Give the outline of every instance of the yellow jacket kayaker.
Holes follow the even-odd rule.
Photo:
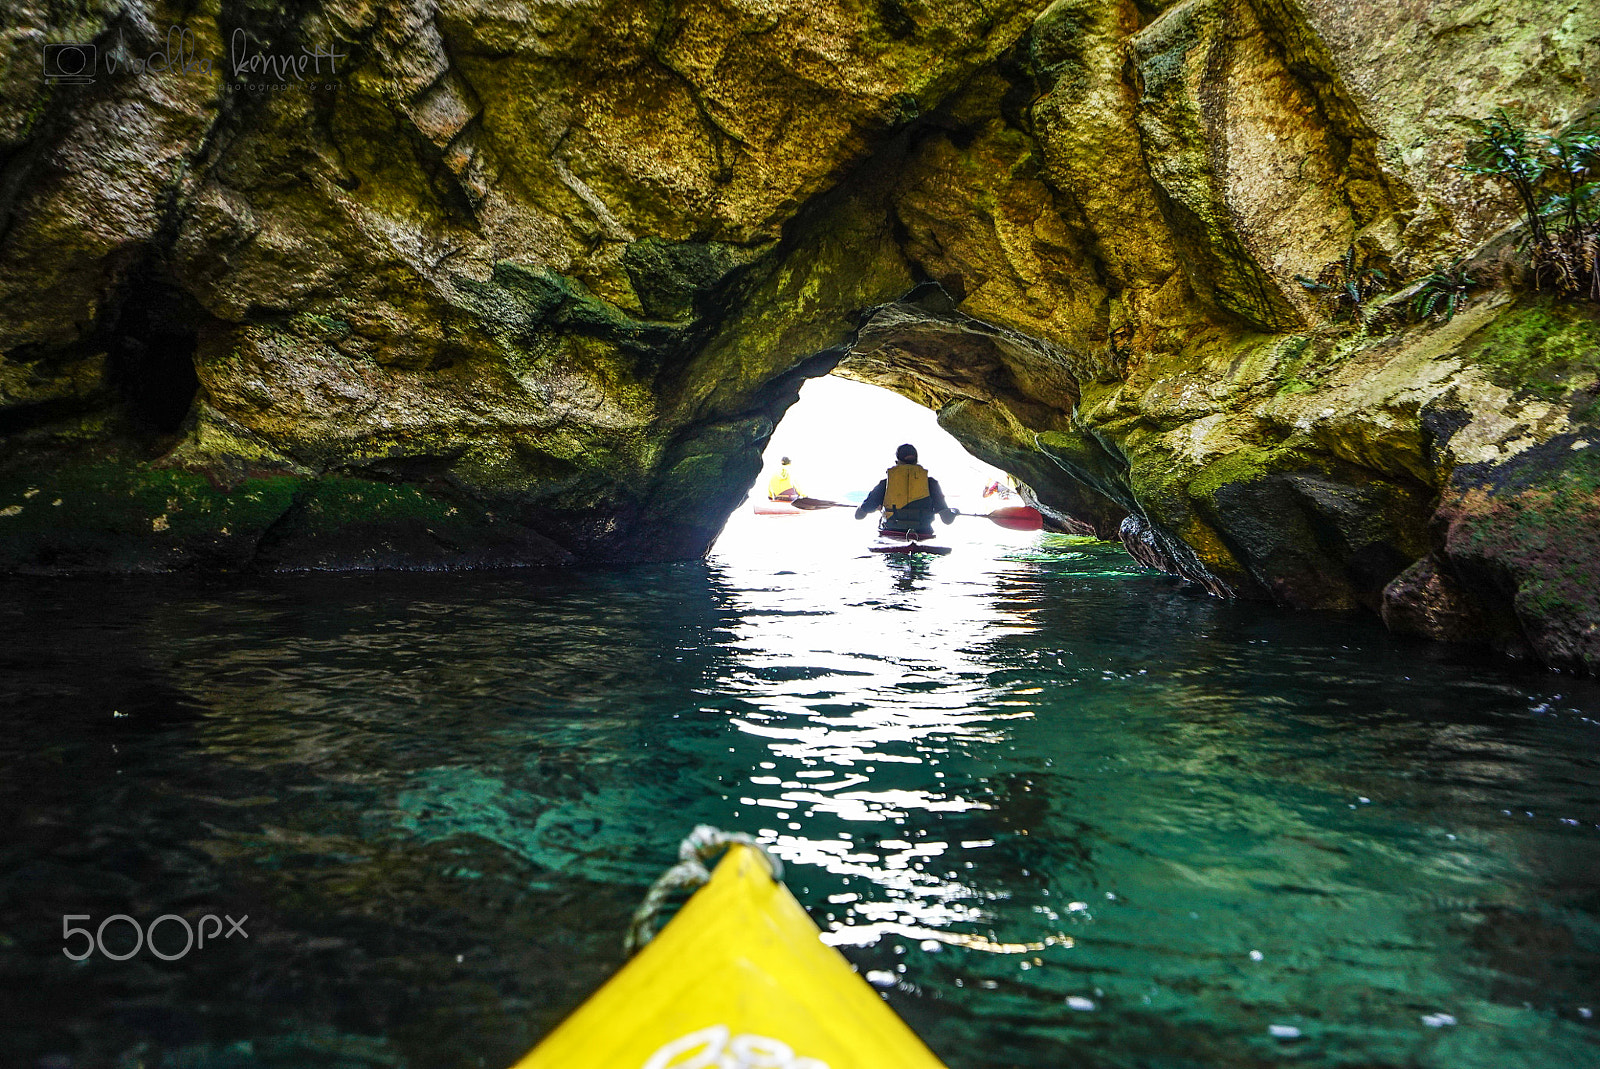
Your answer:
[[[788,501],[804,496],[798,487],[793,482],[788,468],[792,462],[789,457],[782,457],[779,471],[768,482],[768,499],[775,501]]]
[[[855,518],[860,519],[881,508],[885,512],[879,526],[882,531],[932,533],[933,515],[938,514],[947,524],[953,522],[955,514],[948,506],[938,483],[917,462],[917,452],[914,446],[904,443],[896,451],[897,465],[886,470],[886,478],[880,481],[855,512]]]

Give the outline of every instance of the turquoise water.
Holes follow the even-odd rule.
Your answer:
[[[507,1066],[617,967],[627,915],[696,822],[759,833],[789,864],[788,884],[837,944],[953,1069],[983,1066],[1418,1066],[1445,1069],[1600,1065],[1600,697],[1594,684],[1390,637],[1368,620],[1299,615],[1191,596],[1107,546],[963,521],[945,531],[954,554],[917,562],[862,555],[863,526],[834,514],[735,520],[710,562],[623,570],[287,579],[221,585],[163,580],[5,583],[0,768],[0,1066]],[[168,962],[152,957],[65,959],[61,916],[248,915],[247,933]],[[113,954],[133,945],[124,925],[105,933]]]

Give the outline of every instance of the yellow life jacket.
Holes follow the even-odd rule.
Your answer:
[[[768,499],[776,499],[786,491],[795,487],[786,466],[780,468],[779,472],[769,480],[768,489]]]
[[[901,463],[888,469],[883,503],[885,511],[891,513],[930,494],[928,471],[917,464]]]

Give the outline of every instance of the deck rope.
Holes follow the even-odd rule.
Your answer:
[[[705,884],[711,876],[706,863],[732,844],[752,846],[764,856],[775,882],[782,880],[782,862],[751,836],[741,832],[726,832],[709,825],[697,825],[680,844],[678,852],[679,861],[665,872],[651,885],[644,899],[634,913],[624,943],[625,953],[631,956],[651,941],[655,937],[658,915],[672,892],[682,889],[692,890]]]

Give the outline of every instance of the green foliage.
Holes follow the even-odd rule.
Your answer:
[[[1366,253],[1359,254],[1352,244],[1341,259],[1325,267],[1315,279],[1296,274],[1295,279],[1309,292],[1316,294],[1319,305],[1333,321],[1352,319],[1366,322],[1366,306],[1370,298],[1390,289],[1389,274],[1370,262]]]
[[[1512,186],[1522,204],[1530,235],[1535,241],[1543,236],[1542,216],[1539,208],[1538,191],[1546,176],[1548,162],[1540,149],[1539,140],[1503,108],[1477,123],[1479,138],[1465,145],[1465,161],[1459,168],[1468,173],[1497,177]]]
[[[1555,189],[1540,207],[1542,216],[1550,225],[1544,242],[1534,250],[1538,281],[1549,282],[1558,294],[1583,296],[1600,301],[1600,181],[1595,180],[1600,168],[1600,130],[1578,129],[1547,139],[1544,146],[1552,161],[1547,170]]]
[[[1547,171],[1558,184],[1558,189],[1541,205],[1541,213],[1544,218],[1567,228],[1575,229],[1600,217],[1600,182],[1594,177],[1600,165],[1600,130],[1578,129],[1546,140],[1546,150],[1553,159]]]
[[[1600,143],[1600,129],[1579,126],[1556,136],[1535,135],[1502,109],[1477,124],[1480,137],[1467,143],[1462,171],[1494,177],[1511,185],[1523,208],[1526,243],[1530,250],[1536,287],[1548,285],[1559,295],[1600,299]]]
[[[1462,261],[1458,261],[1448,268],[1435,269],[1421,280],[1421,287],[1412,301],[1412,315],[1418,322],[1431,317],[1438,317],[1444,322],[1449,322],[1465,301],[1467,292],[1476,282],[1468,273]]]

